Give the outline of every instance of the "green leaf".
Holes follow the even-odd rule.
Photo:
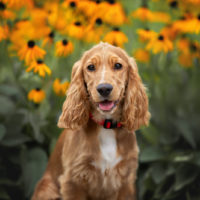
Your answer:
[[[5,125],[4,127],[1,123],[0,126],[0,140],[5,136],[6,130]]]
[[[187,123],[184,121],[177,120],[176,122],[177,122],[176,124],[180,131],[180,132],[187,142],[194,148],[196,148],[196,143],[192,132],[188,124],[189,123]]]
[[[30,196],[33,192],[34,188],[36,184],[39,180],[43,174],[46,167],[47,161],[48,159],[46,153],[40,148],[35,148],[23,153],[24,154],[24,158],[22,164],[22,170],[23,168],[22,174],[22,178],[23,180],[25,193],[26,197],[30,197]]]
[[[0,106],[1,104],[0,109],[0,114],[5,115],[12,113],[15,108],[15,106],[13,102],[7,97],[2,95],[0,95]]]
[[[148,147],[144,148],[141,152],[140,157],[140,161],[143,162],[150,162],[160,160],[164,158],[165,156],[163,152],[162,153],[162,149],[160,149],[157,147]]]
[[[0,199],[3,200],[10,200],[10,198],[6,191],[2,188],[0,188]]]
[[[193,182],[195,178],[196,178],[198,174],[198,170],[192,165],[188,165],[184,164],[177,168],[176,174],[176,178],[174,190],[177,191],[181,189],[187,185]]]

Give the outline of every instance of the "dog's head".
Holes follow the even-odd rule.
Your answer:
[[[108,118],[119,118],[123,126],[129,130],[136,130],[142,125],[147,125],[149,120],[150,115],[148,111],[148,99],[143,85],[139,76],[137,66],[133,58],[129,57],[123,49],[102,42],[87,51],[86,51],[80,60],[74,64],[72,71],[72,75],[70,87],[67,93],[67,98],[63,105],[63,110],[58,122],[58,126],[62,128],[70,128],[74,129],[84,125],[88,122],[90,112],[93,112],[102,118],[110,117]]]

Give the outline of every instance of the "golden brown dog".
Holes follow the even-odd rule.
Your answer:
[[[148,111],[148,99],[144,87],[138,74],[138,70],[134,59],[128,56],[125,51],[120,48],[102,42],[86,52],[82,57],[73,67],[71,84],[67,93],[67,97],[63,105],[63,110],[58,122],[58,126],[65,129],[61,135],[51,156],[46,170],[42,178],[37,185],[32,200],[53,200],[57,199],[70,200],[132,200],[136,199],[136,195],[134,185],[138,163],[138,148],[134,131],[143,125],[147,125],[149,120],[150,115]]]

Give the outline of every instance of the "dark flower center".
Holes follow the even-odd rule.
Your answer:
[[[53,31],[51,32],[50,32],[48,36],[51,38],[54,38],[55,35]]]
[[[164,36],[163,35],[159,35],[158,38],[158,40],[163,41],[164,40]]]
[[[62,43],[64,46],[68,44],[68,42],[65,38],[63,41],[62,39]]]
[[[198,20],[200,20],[200,14],[197,16]]]
[[[106,1],[110,4],[115,4],[115,0],[108,0]]]
[[[79,26],[81,26],[81,22],[78,21],[74,23],[74,25]]]
[[[143,29],[146,31],[150,31],[150,29],[148,28]]]
[[[119,27],[115,27],[114,26],[113,31],[120,31]]]
[[[35,46],[35,42],[33,40],[29,40],[28,42],[28,46],[29,48],[33,48]]]
[[[42,90],[39,88],[34,89],[37,91],[38,91]]]
[[[0,10],[5,10],[6,9],[6,5],[2,2],[0,2]]]
[[[186,18],[187,17],[183,16],[179,18],[182,20],[185,20]]]
[[[39,60],[41,59],[37,60],[37,64],[43,64],[43,60]]]
[[[191,43],[190,46],[190,48],[192,52],[196,52],[197,50],[197,46],[193,43]]]
[[[96,4],[98,4],[102,2],[100,0],[96,0]]]
[[[75,6],[76,8],[76,3],[73,1],[70,2],[70,7],[74,8]]]
[[[170,7],[175,8],[179,7],[178,6],[178,2],[177,1],[174,1],[170,2]]]
[[[96,20],[96,24],[101,25],[102,23],[102,22],[101,18],[97,18]]]

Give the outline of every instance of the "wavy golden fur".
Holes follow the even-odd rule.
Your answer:
[[[72,71],[72,75],[70,87],[67,93],[67,97],[63,105],[62,113],[57,124],[61,128],[65,128],[58,141],[54,151],[51,156],[46,170],[42,178],[37,185],[33,195],[32,200],[53,200],[57,199],[70,200],[136,200],[136,192],[134,186],[138,161],[138,148],[134,131],[138,129],[143,125],[148,125],[150,115],[148,111],[148,100],[144,86],[139,76],[137,66],[133,58],[129,57],[125,51],[120,48],[102,42],[85,52],[80,60],[74,64]],[[111,118],[116,121],[121,121],[122,127],[108,130],[104,128],[96,122],[100,121],[107,118]],[[112,85],[112,90],[106,100],[112,108],[104,105],[105,98],[97,91],[98,85],[104,83]],[[95,70],[88,70],[89,65],[95,66]],[[116,63],[121,63],[120,68],[114,67]],[[93,116],[93,120],[88,116],[91,112]],[[109,160],[106,156],[110,155]],[[105,110],[102,109],[102,104]]]

